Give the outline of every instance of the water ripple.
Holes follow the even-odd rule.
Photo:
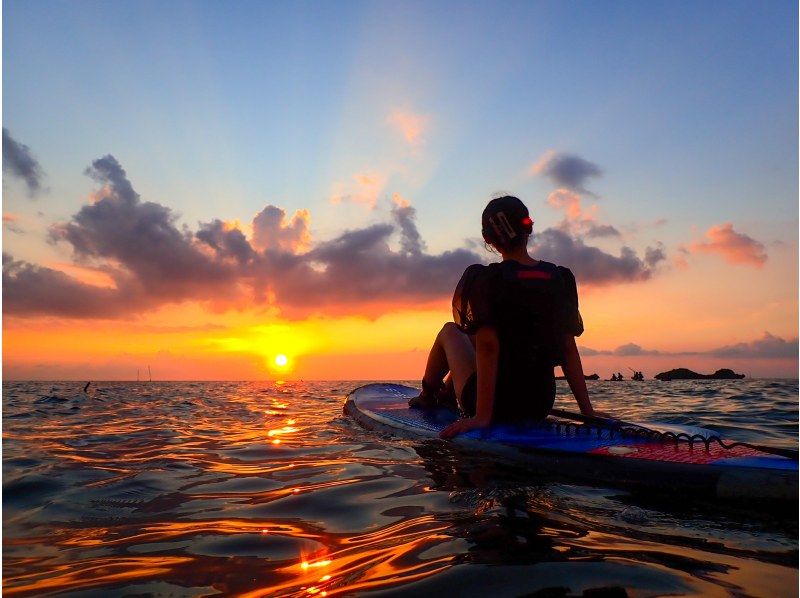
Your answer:
[[[365,593],[470,596],[567,595],[671,595],[728,594],[777,595],[797,585],[797,516],[791,513],[755,514],[703,503],[572,484],[502,465],[496,459],[462,453],[439,441],[411,442],[365,431],[340,414],[344,396],[356,383],[94,383],[85,395],[79,383],[4,383],[3,388],[4,591],[10,596],[207,595],[270,596],[333,596]],[[597,382],[590,387],[596,407],[640,422],[656,421],[708,427],[732,439],[797,447],[797,382],[744,380],[629,384]],[[566,386],[559,385],[558,407],[573,408]]]

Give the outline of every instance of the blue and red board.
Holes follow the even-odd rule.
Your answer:
[[[581,425],[552,415],[542,422],[519,425],[497,425],[484,430],[474,430],[455,438],[451,441],[464,448],[497,454],[505,459],[531,466],[538,471],[558,473],[599,483],[619,483],[639,486],[694,490],[723,498],[798,500],[798,460],[790,457],[771,454],[752,447],[739,445],[727,448],[716,442],[672,440],[661,440],[629,433],[642,424],[630,424],[627,432],[600,425]],[[422,410],[408,408],[408,399],[418,394],[418,390],[407,386],[386,383],[367,385],[354,390],[347,396],[344,411],[365,427],[412,438],[435,438],[444,427],[456,419],[456,414],[445,409]],[[647,428],[697,438],[710,436],[711,432],[702,428],[648,423]]]

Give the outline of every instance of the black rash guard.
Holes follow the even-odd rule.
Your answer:
[[[544,418],[552,407],[555,396],[554,367],[563,361],[562,348],[564,334],[579,336],[583,333],[583,323],[579,311],[575,279],[570,270],[542,260],[533,266],[523,265],[513,259],[485,266],[477,264],[468,267],[457,286],[453,301],[454,321],[463,332],[474,335],[482,326],[490,325],[496,328],[500,342],[497,381],[493,411],[493,421],[536,419]],[[474,412],[474,406],[467,404],[476,397],[466,397],[465,410]],[[475,381],[471,379],[465,388],[474,393]]]

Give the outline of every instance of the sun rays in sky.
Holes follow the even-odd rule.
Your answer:
[[[452,289],[466,265],[496,259],[480,243],[480,211],[493,194],[507,191],[523,198],[535,219],[532,255],[570,267],[577,276],[586,332],[579,340],[587,372],[609,373],[629,365],[650,375],[671,367],[732,367],[754,375],[797,375],[797,8],[787,2],[768,15],[753,4],[677,6],[597,3],[570,10],[562,3],[536,2],[495,7],[446,3],[351,3],[328,6],[183,3],[157,10],[144,3],[127,6],[8,2],[4,5],[3,366],[7,379],[131,379],[141,364],[153,363],[154,377],[165,379],[418,379],[435,332],[449,318]],[[597,32],[601,18],[609,35]]]

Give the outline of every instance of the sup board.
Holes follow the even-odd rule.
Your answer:
[[[551,415],[545,421],[522,424],[496,425],[456,436],[451,441],[462,448],[498,456],[504,460],[522,464],[543,473],[551,473],[591,482],[695,492],[699,495],[733,499],[768,499],[797,502],[798,498],[798,460],[789,456],[775,455],[751,446],[736,445],[728,449],[717,441],[701,442],[713,436],[713,432],[697,427],[650,423],[627,423],[614,427],[610,422],[589,424]],[[456,414],[444,408],[430,409],[408,408],[408,400],[420,392],[414,388],[397,384],[381,383],[358,387],[347,396],[343,412],[366,428],[414,439],[437,438],[441,430],[457,418]],[[655,430],[666,434],[656,440],[646,430]],[[694,437],[693,443],[677,438]]]

